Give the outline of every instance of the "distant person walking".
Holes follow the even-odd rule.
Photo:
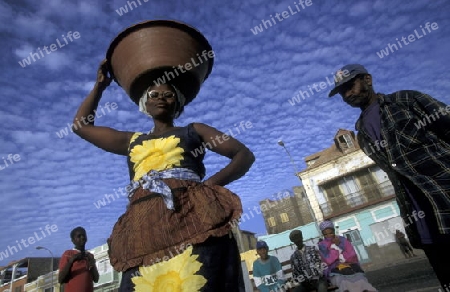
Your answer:
[[[66,250],[61,257],[59,265],[59,274],[58,279],[59,283],[64,284],[64,292],[90,292],[94,291],[93,286],[93,282],[97,283],[99,279],[99,275],[93,254],[92,254],[85,250],[85,245],[87,241],[87,237],[86,230],[82,227],[76,227],[71,231],[70,235],[74,248],[70,250]]]
[[[397,229],[395,235],[396,241],[400,247],[401,250],[405,258],[414,257],[416,256],[413,251],[413,249],[406,237],[404,233]]]
[[[335,88],[330,92],[329,97],[339,93],[347,104],[362,110],[356,125],[360,147],[388,176],[393,185],[402,218],[406,222],[405,231],[413,247],[423,249],[441,284],[444,289],[450,285],[448,266],[450,259],[448,248],[450,241],[450,107],[426,94],[411,90],[402,90],[389,94],[375,93],[372,77],[362,65],[351,64],[343,67],[335,74]]]

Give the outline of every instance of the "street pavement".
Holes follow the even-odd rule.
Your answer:
[[[444,292],[443,290],[439,291],[440,285],[426,257],[424,256],[418,256],[418,257],[402,260],[394,264],[392,264],[376,270],[365,272],[370,283],[381,292]]]

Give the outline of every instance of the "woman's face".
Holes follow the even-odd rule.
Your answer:
[[[147,92],[148,96],[146,104],[146,108],[148,113],[154,118],[159,117],[174,117],[176,108],[177,100],[176,94],[172,87],[166,84],[162,84],[162,85],[150,87]]]
[[[335,237],[335,233],[334,229],[330,228],[329,228],[322,230],[322,233],[325,239],[331,239]]]

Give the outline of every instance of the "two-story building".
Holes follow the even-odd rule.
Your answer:
[[[330,147],[308,156],[304,159],[307,167],[298,173],[303,185],[307,200],[309,200],[311,208],[318,223],[324,220],[333,220],[337,233],[350,239],[356,250],[362,263],[374,265],[388,261],[394,261],[404,257],[395,241],[395,230],[398,229],[404,232],[404,223],[400,216],[393,187],[386,174],[363,152],[358,143],[354,131],[339,129],[334,137]],[[283,208],[285,204],[281,201],[276,204],[272,204],[274,208],[263,213],[268,233],[276,233],[280,235],[260,237],[272,243],[273,248],[281,248],[280,244],[287,245],[286,233],[283,228],[275,229],[277,225],[286,224],[281,219],[283,213],[292,214],[293,204],[289,207]],[[308,225],[300,224],[304,213],[308,217],[309,211],[301,210],[302,216],[297,219],[299,229],[304,229]],[[382,150],[382,144],[367,151],[371,152]],[[309,236],[303,236],[306,239],[315,237],[308,231]],[[276,213],[280,217],[280,222],[276,220]],[[311,225],[305,230],[310,230]]]
[[[25,286],[29,283],[36,281],[41,276],[47,273],[51,274],[58,269],[59,258],[43,257],[29,257],[10,262],[8,265],[0,269],[0,292],[21,292],[25,291]],[[41,291],[47,292],[51,291],[52,284],[56,284],[57,280],[53,283],[50,281],[42,284],[45,290]],[[49,271],[53,270],[52,273]]]
[[[287,191],[282,192],[281,195],[274,196],[275,200],[265,199],[259,202],[261,211],[263,215],[266,228],[268,234],[276,234],[281,233],[287,230],[313,222],[313,219],[311,213],[308,208],[307,201],[307,195],[303,186],[297,186],[293,188],[293,194]]]

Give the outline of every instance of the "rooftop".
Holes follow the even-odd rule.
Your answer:
[[[334,137],[334,143],[330,147],[323,150],[315,153],[306,157],[305,160],[307,167],[305,170],[309,170],[329,162],[346,155],[349,153],[354,152],[361,149],[356,139],[356,136],[354,132],[349,130],[343,129],[339,129]]]

